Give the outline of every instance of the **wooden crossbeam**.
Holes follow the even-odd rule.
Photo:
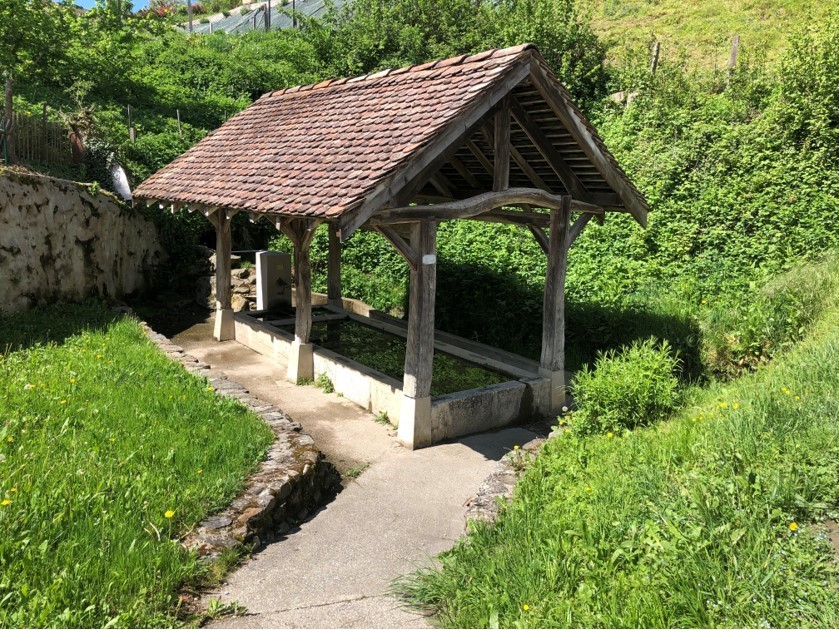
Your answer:
[[[484,193],[465,199],[446,202],[433,205],[413,206],[381,210],[370,220],[374,226],[410,222],[429,219],[438,220],[465,219],[492,212],[499,216],[503,216],[498,209],[505,206],[528,205],[545,208],[561,207],[563,197],[540,189],[522,188],[511,188],[506,190]],[[601,213],[606,210],[583,202],[571,201],[570,206],[574,211]],[[541,218],[547,215],[533,213],[528,214]],[[525,212],[513,212],[512,214],[528,216]]]

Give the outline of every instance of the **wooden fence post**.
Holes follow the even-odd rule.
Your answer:
[[[656,41],[654,44],[653,49],[651,65],[651,71],[650,69],[651,74],[655,74],[658,65],[660,52],[660,42]]]

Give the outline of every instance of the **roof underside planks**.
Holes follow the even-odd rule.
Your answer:
[[[140,185],[134,197],[177,207],[236,210],[276,219],[305,218],[339,222],[342,241],[377,214],[414,203],[446,203],[490,193],[497,188],[495,163],[509,156],[509,172],[502,188],[527,189],[527,201],[506,195],[504,205],[526,207],[533,205],[532,194],[541,190],[553,196],[572,195],[577,210],[601,214],[605,211],[629,212],[642,226],[646,224],[647,204],[532,45],[522,45],[349,79],[336,80],[268,93]],[[507,151],[495,152],[495,121],[509,120],[508,134],[501,134]],[[487,210],[469,218],[529,222]],[[485,206],[492,198],[482,197]]]

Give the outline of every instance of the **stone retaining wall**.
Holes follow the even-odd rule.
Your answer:
[[[38,305],[59,301],[81,301],[92,296],[119,297],[148,289],[154,272],[164,257],[156,227],[149,219],[127,207],[111,195],[96,192],[91,186],[29,173],[0,169],[0,297],[0,313],[21,312]]]
[[[154,331],[142,322],[146,335],[170,358],[180,363],[189,371],[206,378],[211,386],[221,394],[235,398],[264,419],[275,432],[276,438],[259,469],[247,480],[245,488],[226,510],[205,520],[182,543],[208,560],[215,558],[223,551],[243,544],[255,549],[282,536],[327,502],[336,492],[340,484],[340,474],[315,446],[313,438],[301,431],[301,425],[293,421],[280,410],[251,396],[246,388],[192,356],[164,336]]]

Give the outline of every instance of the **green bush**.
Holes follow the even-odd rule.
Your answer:
[[[571,426],[576,433],[583,435],[609,431],[618,431],[651,424],[663,419],[676,408],[679,398],[679,385],[676,373],[680,366],[680,361],[666,341],[659,342],[651,338],[641,342],[636,342],[620,352],[612,351],[600,354],[592,370],[587,364],[576,375],[572,390],[576,402],[581,409],[572,415]]]
[[[708,371],[718,377],[734,377],[746,370],[752,370],[772,359],[780,351],[801,340],[809,328],[833,301],[839,272],[839,255],[834,253],[819,265],[800,265],[768,283],[758,291],[745,292],[734,304],[724,303],[712,307],[703,326],[703,354]]]

